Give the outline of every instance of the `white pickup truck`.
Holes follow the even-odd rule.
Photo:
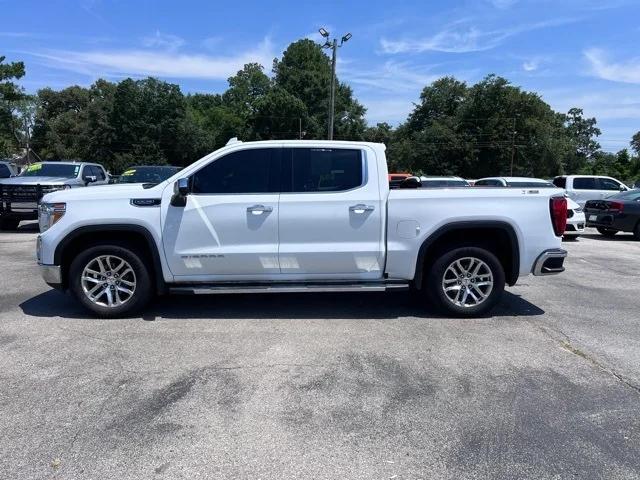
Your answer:
[[[37,258],[45,281],[53,287],[71,290],[84,306],[102,317],[127,316],[143,308],[154,295],[168,293],[190,294],[341,291],[356,292],[411,288],[451,315],[474,316],[484,314],[498,302],[506,284],[514,285],[520,275],[548,275],[562,272],[566,252],[559,247],[567,218],[566,200],[560,190],[527,188],[389,189],[384,144],[330,141],[270,141],[245,143],[235,140],[156,185],[131,184],[67,190],[46,194],[40,206]]]

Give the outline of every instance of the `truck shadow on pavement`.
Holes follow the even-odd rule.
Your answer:
[[[394,292],[392,293],[360,293],[356,295],[345,293],[324,293],[320,294],[306,293],[291,294],[184,296],[177,295],[161,297],[152,302],[141,317],[132,317],[151,322],[157,318],[172,319],[210,319],[215,320],[234,319],[394,319],[405,317],[430,318],[445,318],[430,307],[423,304],[421,300],[406,292]],[[76,319],[92,319],[91,315],[70,295],[51,290],[24,301],[19,305],[25,315],[40,317],[58,317]],[[544,310],[512,293],[506,291],[501,302],[488,317],[523,316],[533,316],[545,314]]]

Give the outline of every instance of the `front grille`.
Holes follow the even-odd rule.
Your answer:
[[[0,199],[8,203],[17,202],[37,202],[46,194],[60,189],[62,187],[47,185],[49,186],[33,185],[0,185]]]

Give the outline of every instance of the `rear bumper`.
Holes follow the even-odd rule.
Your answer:
[[[538,276],[544,276],[557,274],[561,273],[565,270],[563,266],[564,260],[567,256],[567,251],[560,249],[545,250],[537,259],[532,270],[533,275]]]

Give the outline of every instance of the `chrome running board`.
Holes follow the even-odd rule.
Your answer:
[[[381,292],[391,290],[409,290],[409,282],[399,282],[389,281],[387,282],[371,282],[341,283],[317,282],[313,283],[287,282],[258,283],[248,284],[244,283],[208,284],[187,284],[181,285],[175,284],[169,287],[170,293],[177,294],[242,294],[265,293],[294,293],[317,292]]]

